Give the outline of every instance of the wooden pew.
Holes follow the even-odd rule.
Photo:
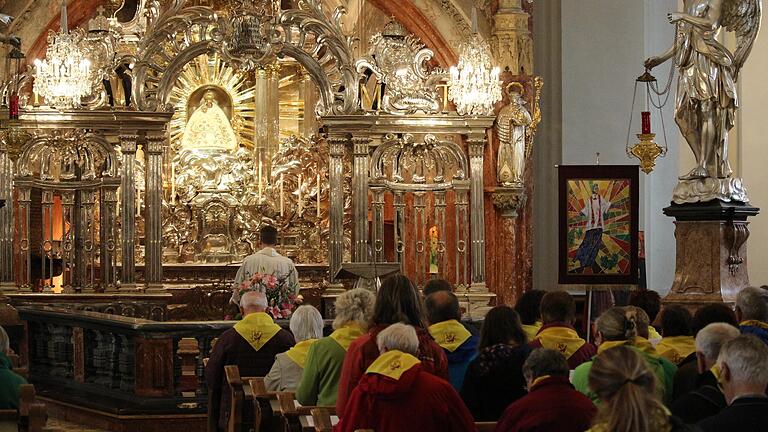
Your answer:
[[[331,417],[331,410],[325,408],[321,408],[313,408],[310,410],[313,421],[314,426],[311,428],[303,428],[303,432],[332,432],[334,424]],[[304,426],[303,422],[301,426]]]
[[[475,424],[478,432],[493,432],[495,431],[497,422],[476,422]]]
[[[327,412],[329,416],[335,414],[335,407],[305,406],[298,405],[296,401],[294,392],[278,392],[277,396],[279,403],[281,415],[285,418],[286,432],[299,431],[303,429],[301,421],[301,416],[312,416],[312,409],[323,409]]]
[[[0,431],[42,432],[47,421],[47,410],[45,404],[36,402],[36,393],[33,385],[29,384],[20,385],[19,393],[20,392],[19,408],[0,410]]]
[[[277,424],[273,421],[275,412],[272,408],[272,402],[277,401],[277,392],[267,391],[263,377],[255,377],[250,379],[249,383],[253,397],[253,408],[254,414],[253,431],[258,432],[263,430],[266,431],[277,429],[282,430],[284,427],[283,423]]]
[[[207,397],[207,432],[218,432],[218,418],[213,418],[212,411],[214,404],[218,404],[219,401],[213,401],[212,393],[208,390]],[[205,357],[207,358],[203,358],[203,365],[205,369],[209,361],[209,357]],[[211,351],[212,351],[218,339],[214,338],[211,342]]]

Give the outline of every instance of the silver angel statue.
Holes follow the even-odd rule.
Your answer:
[[[513,82],[508,88],[510,103],[499,112],[496,122],[496,130],[500,140],[497,158],[497,180],[503,187],[522,187],[525,164],[528,129],[533,121],[532,115],[524,105],[526,103],[522,97],[522,85]]]
[[[675,114],[675,121],[694,154],[697,164],[687,175],[683,176],[672,197],[676,203],[709,201],[717,199],[725,201],[747,201],[746,192],[740,179],[731,178],[732,171],[728,161],[728,132],[735,124],[735,114],[738,107],[737,82],[740,70],[748,57],[758,33],[761,21],[762,0],[685,0],[683,13],[669,13],[668,20],[676,26],[675,42],[669,50],[657,57],[649,57],[644,64],[648,70],[673,58],[679,75]],[[737,38],[737,47],[732,53],[717,40],[721,29],[734,32]]]

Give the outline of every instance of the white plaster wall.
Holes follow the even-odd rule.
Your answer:
[[[553,164],[593,164],[599,151],[601,164],[637,164],[636,160],[627,158],[625,148],[634,81],[643,71],[643,59],[667,49],[673,39],[673,27],[667,23],[666,14],[676,8],[677,0],[566,0],[561,2],[561,24],[560,29],[562,42],[561,83],[562,138],[560,143],[549,141],[549,145],[561,145],[561,161],[537,161],[537,169],[550,169],[555,176]],[[672,99],[663,113],[670,147],[668,157],[659,160],[655,170],[649,177],[641,172],[640,209],[640,229],[646,231],[647,273],[649,288],[666,294],[673,280],[675,252],[672,221],[661,213],[669,203],[678,170],[677,131],[672,120],[671,109]],[[552,277],[546,274],[556,273],[557,247],[551,242],[535,246],[537,261],[534,265],[536,288],[552,289]],[[537,220],[552,220],[550,213],[555,210],[542,196],[557,195],[553,183],[539,180],[537,186]],[[654,113],[653,121],[659,144],[663,141],[660,116]],[[666,84],[669,68],[665,64],[656,73],[661,85]],[[547,56],[536,46],[538,66],[546,69],[546,63],[541,60]],[[633,133],[639,132],[639,117],[633,120]],[[534,230],[549,229],[539,224]]]
[[[766,81],[766,72],[768,68],[768,34],[764,28],[757,40],[739,79],[741,107],[737,115],[737,139],[740,173],[746,183],[751,205],[763,208],[762,212],[768,212],[768,170],[765,165],[768,161],[768,123],[766,119],[768,115],[768,85]],[[750,219],[750,235],[747,245],[748,251],[750,284],[755,285],[768,284],[768,267],[764,258],[768,256],[768,217],[762,214]],[[768,19],[768,13],[763,9],[763,20]]]

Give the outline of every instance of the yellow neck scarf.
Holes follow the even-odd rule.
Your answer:
[[[263,312],[247,314],[242,320],[235,324],[234,329],[257,351],[281,330],[280,326],[274,323],[273,319],[267,314]]]
[[[648,339],[638,336],[634,338],[635,340],[633,345],[641,351],[647,354],[658,357],[659,355],[656,348],[653,345]]]
[[[597,348],[598,355],[606,350],[616,347],[626,345],[630,345],[628,341],[624,340],[620,340],[622,341],[603,341]]]
[[[471,337],[471,333],[459,322],[456,320],[449,320],[429,326],[428,330],[439,346],[451,352],[453,352],[461,346],[465,341]]]
[[[330,336],[330,338],[340,345],[345,351],[347,351],[352,341],[363,335],[365,332],[359,324],[355,323],[349,323],[334,331]]]
[[[676,364],[678,364],[695,351],[695,341],[693,336],[676,336],[674,337],[666,337],[662,339],[656,348],[660,356],[664,357]]]
[[[535,379],[532,383],[530,387],[531,389],[544,380],[551,377],[550,375],[544,375]]]
[[[539,332],[536,337],[540,342],[544,348],[558,350],[568,359],[587,342],[580,338],[575,330],[567,327],[563,327],[557,326],[544,329]]]
[[[649,339],[653,341],[658,341],[662,339],[662,337],[658,332],[653,326],[649,326],[648,328],[649,332]]]
[[[287,356],[303,369],[305,366],[308,354],[308,350],[313,343],[317,341],[317,339],[309,339],[297,343],[296,345],[289,349],[286,353]]]
[[[392,350],[380,355],[367,369],[365,373],[373,373],[383,375],[398,381],[403,373],[420,363],[420,360],[410,354],[396,350]]]
[[[530,325],[522,324],[522,327],[526,335],[528,340],[530,341],[536,338],[537,333],[538,333],[542,326],[542,321],[538,321],[532,325]]]
[[[746,326],[757,327],[768,330],[768,323],[763,322],[758,320],[748,320],[740,323],[739,322],[739,326]]]

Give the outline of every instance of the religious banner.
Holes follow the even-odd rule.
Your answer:
[[[559,199],[559,284],[637,284],[638,273],[638,167],[625,165],[609,166],[562,166],[558,167],[559,183],[558,189]]]

